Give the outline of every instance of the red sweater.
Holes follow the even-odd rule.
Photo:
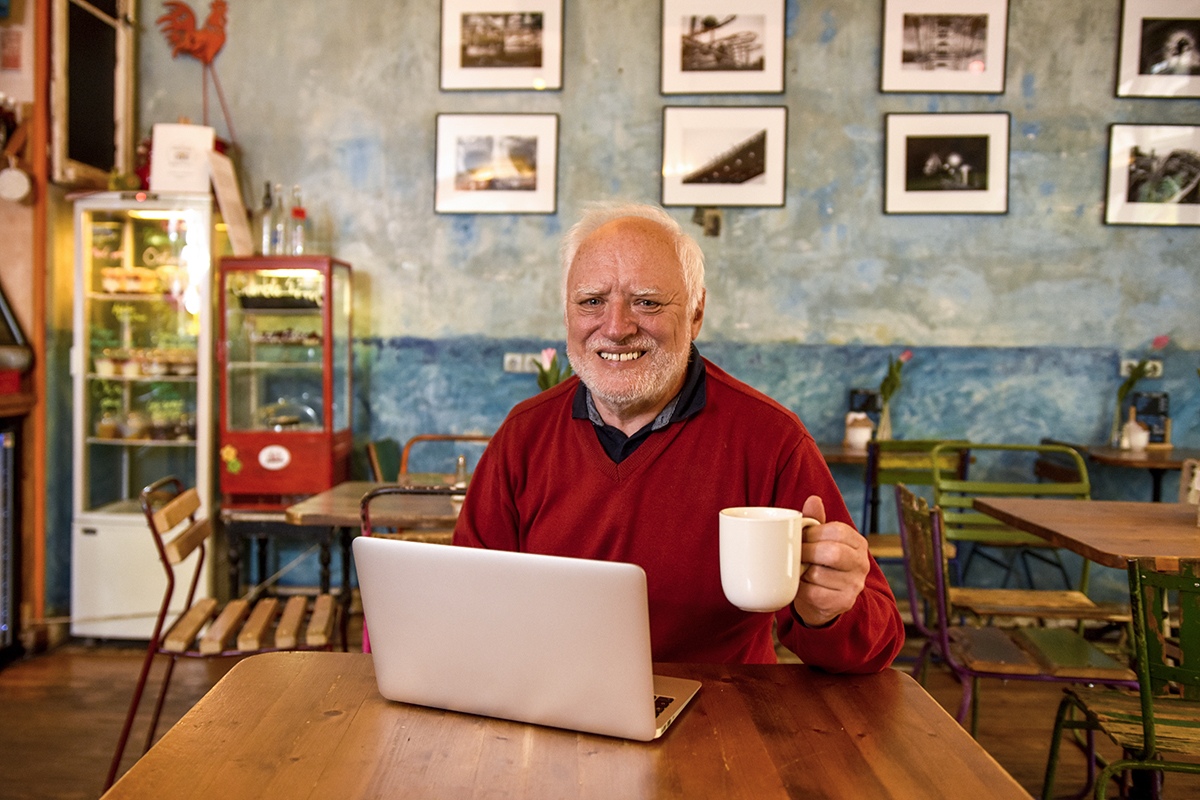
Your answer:
[[[887,581],[874,561],[856,605],[827,628],[812,629],[796,624],[788,608],[774,614],[742,612],[725,598],[719,581],[718,512],[725,507],[756,505],[800,508],[811,493],[823,497],[827,519],[853,523],[817,445],[794,413],[707,362],[706,405],[700,413],[650,435],[638,449],[618,465],[606,455],[589,420],[572,418],[572,400],[579,380],[575,377],[514,407],[478,462],[454,535],[455,544],[635,563],[647,574],[653,656],[656,661],[707,663],[771,663],[776,661],[771,632],[773,616],[782,642],[807,664],[835,672],[873,672],[887,668],[903,643],[903,626]]]

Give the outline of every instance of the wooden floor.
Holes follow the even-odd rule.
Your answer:
[[[126,647],[72,643],[40,656],[17,661],[0,670],[0,800],[23,798],[68,799],[98,797],[136,678],[142,651]],[[1040,793],[1046,752],[1060,689],[1050,685],[1022,682],[985,681],[983,685],[979,742],[1035,797]],[[171,725],[227,671],[231,662],[183,662],[177,670],[159,734]],[[1066,747],[1059,782],[1059,797],[1068,797],[1083,785],[1084,761],[1077,749]],[[957,707],[958,691],[947,674],[935,671],[927,682],[932,695],[951,712]],[[1200,776],[1169,775],[1165,798],[1200,798]],[[138,724],[122,769],[132,764],[145,736],[145,724]]]

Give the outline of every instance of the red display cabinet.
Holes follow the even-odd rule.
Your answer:
[[[271,508],[286,505],[296,497],[320,492],[348,479],[352,439],[351,265],[326,256],[225,257],[220,263],[218,356],[220,428],[218,451],[219,484],[225,508]]]

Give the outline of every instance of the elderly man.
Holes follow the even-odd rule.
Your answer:
[[[772,623],[781,642],[809,665],[837,672],[870,672],[887,668],[903,643],[903,627],[889,586],[858,534],[818,448],[795,414],[701,358],[693,343],[701,328],[705,305],[703,254],[668,214],[653,206],[627,204],[593,206],[565,237],[561,253],[568,355],[576,376],[515,406],[478,463],[454,536],[455,544],[635,563],[645,569],[648,584],[653,654],[656,661],[769,663],[775,661]],[[797,508],[823,522],[804,533],[803,558],[809,564],[792,605],[775,614],[740,611],[723,596],[719,574],[718,517],[721,508],[757,505]]]

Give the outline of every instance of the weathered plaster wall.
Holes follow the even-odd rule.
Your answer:
[[[1104,226],[1101,221],[1110,122],[1194,122],[1196,100],[1117,99],[1113,96],[1118,0],[1011,1],[1006,92],[999,95],[879,94],[880,3],[796,0],[787,3],[786,92],[781,95],[663,97],[659,92],[659,4],[636,0],[565,3],[564,89],[556,92],[439,92],[439,3],[428,0],[362,0],[337,11],[324,2],[230,2],[227,43],[215,62],[239,145],[247,196],[256,204],[264,180],[301,184],[334,250],[358,269],[358,330],[363,336],[558,335],[556,238],[588,200],[611,197],[658,199],[663,105],[786,105],[790,111],[786,208],[729,210],[723,235],[706,240],[711,301],[704,335],[741,341],[992,346],[1140,346],[1158,333],[1171,332],[1185,348],[1200,344],[1189,301],[1197,295],[1196,230]],[[882,212],[882,115],[895,111],[1006,111],[1012,115],[1010,212],[1003,216],[885,216]],[[434,119],[438,112],[552,112],[561,115],[558,215],[457,216],[433,214]],[[162,3],[142,2],[141,124],[202,116],[201,65],[190,58],[171,59],[165,40],[153,27]],[[209,121],[226,137],[229,130],[210,88]]]

